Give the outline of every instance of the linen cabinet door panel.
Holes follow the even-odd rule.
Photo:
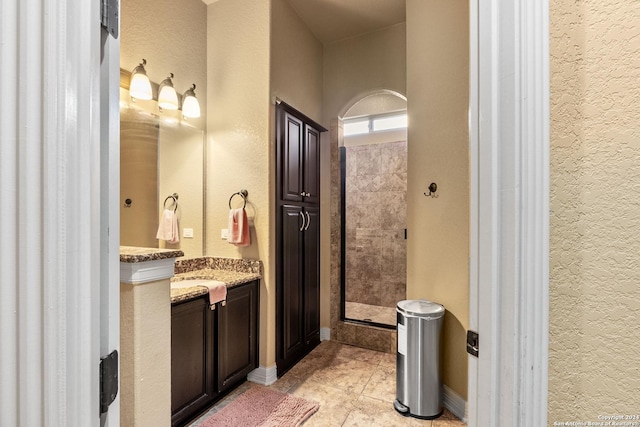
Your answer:
[[[289,365],[296,362],[298,357],[305,351],[304,316],[303,269],[302,263],[303,243],[303,236],[302,229],[305,222],[302,208],[298,206],[284,205],[281,209],[280,261],[281,265],[280,275],[281,285],[279,296],[278,316],[282,319],[280,323],[282,330],[279,331],[281,338],[278,353],[278,370],[286,370]]]
[[[282,140],[278,147],[280,151],[278,156],[282,166],[278,168],[281,175],[281,190],[282,200],[294,202],[302,201],[304,192],[303,184],[304,138],[304,123],[299,119],[283,110],[282,115],[283,115],[281,125],[283,128],[280,134]]]
[[[304,274],[305,324],[306,344],[313,347],[320,342],[320,267],[319,246],[320,248],[319,208],[314,207],[310,207],[305,209],[304,213],[307,220],[304,231]]]
[[[258,304],[258,281],[235,287],[228,290],[226,304],[225,306],[217,305],[218,315],[218,392],[223,392],[241,382],[246,378],[247,374],[257,367],[257,326]]]
[[[315,205],[319,204],[320,182],[319,183],[320,169],[320,132],[309,125],[305,125],[304,151],[303,182],[303,190],[305,193],[304,201]]]

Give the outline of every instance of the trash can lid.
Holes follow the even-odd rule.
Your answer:
[[[397,303],[397,310],[404,314],[427,318],[439,318],[444,315],[445,309],[441,304],[425,300],[404,300]]]

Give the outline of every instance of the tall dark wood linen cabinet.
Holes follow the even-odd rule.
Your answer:
[[[278,376],[282,375],[320,343],[320,250],[319,204],[320,188],[320,133],[327,130],[282,101],[276,107],[276,148],[277,170],[276,197],[277,201],[276,240],[276,305],[277,319],[276,340],[277,350],[276,359]]]

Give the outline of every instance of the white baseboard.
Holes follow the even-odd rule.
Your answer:
[[[447,386],[443,384],[443,406],[447,409],[454,415],[461,420],[466,423],[466,401],[459,395]]]
[[[275,364],[271,367],[265,367],[261,366],[257,368],[250,372],[247,376],[247,380],[256,383],[267,386],[271,385],[277,381],[277,368]]]
[[[330,341],[331,329],[329,328],[320,328],[320,340],[323,341]]]

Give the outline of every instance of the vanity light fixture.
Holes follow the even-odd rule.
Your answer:
[[[195,95],[195,90],[196,86],[194,83],[191,88],[186,91],[183,96],[182,105],[182,113],[185,118],[196,118],[200,117],[200,108],[199,103]]]
[[[178,99],[177,94],[172,82],[172,78],[175,76],[171,72],[169,76],[161,82],[159,86],[158,99],[158,105],[161,109],[174,110],[178,109]]]
[[[129,92],[132,99],[150,100],[153,98],[151,84],[144,67],[146,64],[146,60],[142,58],[142,63],[135,67],[132,72],[131,75]]]

